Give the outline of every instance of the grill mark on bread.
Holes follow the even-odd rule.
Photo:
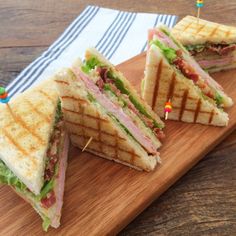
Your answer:
[[[36,113],[44,119],[44,121],[48,122],[49,124],[50,120],[50,117],[47,116],[42,112],[35,107],[30,101],[26,99],[25,101],[28,103],[32,111]]]
[[[182,95],[176,94],[174,93],[172,97],[173,98],[182,98]],[[194,97],[189,96],[188,99],[189,100],[196,101],[199,100]],[[166,94],[167,93],[159,93],[159,97],[164,97]]]
[[[65,81],[57,80],[53,80],[57,83],[62,84],[69,85],[69,83]]]
[[[83,104],[87,104],[88,102],[87,101],[80,98],[76,98],[72,96],[61,96],[62,101],[64,99],[70,99],[74,101],[76,101]]]
[[[195,34],[197,34],[207,25],[205,24],[203,25],[201,25],[201,26],[197,28],[197,30]]]
[[[131,155],[132,155],[133,151],[133,149],[131,153],[131,151],[128,151],[118,146],[117,148],[119,152],[119,150],[127,153]],[[115,148],[115,146],[107,143],[103,143],[104,146]],[[71,133],[71,135],[78,137],[82,137],[83,136],[76,133]],[[93,142],[96,142],[100,144],[102,143],[101,141],[94,139],[93,138]],[[106,155],[108,155],[103,152],[101,152],[102,154]],[[86,139],[86,137],[89,138],[89,136],[85,136]],[[89,148],[87,149],[93,149],[91,148],[87,147]],[[96,149],[93,150],[97,151]]]
[[[186,26],[185,27],[182,32],[185,32],[193,23],[193,21],[191,22]]]
[[[44,96],[50,101],[51,101],[52,104],[54,104],[54,99],[53,99],[46,93],[42,90],[37,91],[42,94]]]
[[[85,131],[84,126],[85,128],[84,123],[84,107],[82,106],[80,106],[82,118],[81,120],[82,124],[81,129],[83,136],[84,145],[86,145],[85,136]]]
[[[195,112],[194,117],[194,123],[196,123],[200,110],[201,106],[201,99],[199,98]]]
[[[12,108],[11,110],[10,106],[7,106],[7,109],[10,114],[16,123],[23,127],[26,130],[40,142],[40,144],[44,145],[45,143],[45,142],[36,132],[33,128],[37,128],[35,126],[31,128],[31,127],[27,125],[23,119],[19,116],[13,113]]]
[[[196,109],[193,109],[185,108],[185,111],[187,111],[195,113],[196,111]],[[207,111],[203,111],[199,110],[199,113],[205,114],[209,114],[212,112]],[[182,107],[172,106],[172,108],[176,110],[180,110],[181,108]]]
[[[159,88],[159,82],[161,74],[162,68],[162,62],[163,62],[161,58],[161,62],[160,60],[158,67],[157,65],[157,70],[155,83],[153,96],[152,101],[152,106],[153,110],[155,109],[157,97]]]
[[[11,143],[23,154],[26,156],[28,155],[28,153],[11,135],[6,129],[2,128],[2,130],[4,134],[4,136],[6,136]]]
[[[228,30],[227,32],[226,30],[225,37],[229,37],[231,33],[231,30]]]
[[[214,114],[214,109],[212,109],[212,110],[209,117],[209,121],[208,121],[210,125],[213,119],[213,117],[215,113]]]
[[[131,154],[131,158],[130,161],[133,166],[135,162],[135,152],[132,148]]]
[[[173,97],[175,87],[176,81],[176,75],[174,71],[172,74],[171,82],[169,86],[169,89],[168,94],[166,100],[167,98],[167,101],[171,100]]]
[[[179,116],[179,120],[181,121],[182,119],[183,113],[185,109],[186,103],[188,97],[188,93],[189,93],[188,89],[184,92],[182,100],[181,105]]]
[[[64,121],[67,123],[72,125],[79,126],[85,129],[90,129],[94,131],[98,131],[97,130],[96,128],[86,126],[86,125],[75,122],[69,121]],[[109,136],[114,137],[114,134],[109,133],[105,131],[101,130],[101,134],[104,134]],[[118,137],[118,138],[124,141],[126,140],[126,139],[119,136]],[[84,132],[82,131],[83,134],[81,135],[86,136]]]
[[[209,35],[209,37],[213,37],[214,33],[215,34],[219,27],[219,25],[217,25],[212,31]]]
[[[118,137],[119,139],[118,133],[119,132],[115,131],[115,136],[114,134],[115,140],[115,155],[118,159]]]
[[[97,129],[98,135],[98,140],[100,140],[101,141],[101,145],[100,143],[99,148],[100,152],[104,152],[103,151],[101,137],[101,130],[100,115],[98,111],[96,112],[97,120],[96,118],[97,123],[98,131]]]
[[[82,121],[84,118],[84,116],[97,120],[98,118],[93,116],[89,114],[85,114],[81,112],[74,111],[66,108],[61,108],[64,110],[62,111],[70,112],[74,114],[83,116],[83,117]],[[104,122],[108,122],[109,121],[100,117],[99,119]]]

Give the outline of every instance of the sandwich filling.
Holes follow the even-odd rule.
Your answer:
[[[183,49],[179,43],[174,40],[169,34],[169,33],[164,30],[152,30],[149,34],[149,39],[153,39],[150,41],[150,45],[154,45],[158,47],[171,65],[172,65],[188,79],[192,81],[195,85],[199,87],[204,97],[207,97],[214,101],[219,108],[225,106],[224,95],[223,88],[215,81],[203,70],[201,68]],[[232,103],[231,100],[226,102]]]
[[[60,149],[60,144],[62,140],[63,132],[63,127],[61,106],[59,102],[58,105],[55,119],[54,130],[51,136],[49,146],[46,157],[44,180],[44,184],[39,195],[36,195],[30,191],[22,181],[8,168],[2,160],[0,160],[0,183],[9,185],[13,187],[20,195],[25,196],[33,201],[35,205],[36,210],[39,211],[38,206],[43,207],[47,212],[51,207],[55,206],[57,200],[56,198],[57,194],[54,190],[55,185],[58,178],[59,172],[59,158],[61,150]],[[49,225],[51,225],[51,219],[46,216],[41,212],[39,212],[44,221],[43,226],[44,230],[48,229]]]
[[[236,45],[235,43],[229,44],[223,42],[220,44],[215,44],[209,43],[197,45],[189,45],[185,46],[192,56],[196,57],[195,58],[198,62],[204,69],[208,69],[227,66],[232,64],[236,62],[236,54],[235,56],[236,49]]]
[[[102,63],[95,57],[90,57],[80,69],[74,69],[75,75],[82,80],[89,93],[90,101],[97,102],[104,107],[110,117],[134,140],[150,155],[156,156],[158,154],[157,149],[157,144],[152,141],[164,137],[162,130],[163,126],[162,124],[158,124],[156,120],[150,116],[142,104],[139,103],[126,87],[124,83],[110,67]]]

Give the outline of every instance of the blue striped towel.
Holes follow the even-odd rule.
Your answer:
[[[95,47],[114,64],[118,64],[144,51],[147,45],[147,30],[159,24],[167,24],[170,28],[174,26],[177,20],[177,16],[161,14],[152,14],[127,12],[103,8],[96,6],[87,6],[81,14],[77,17],[57,40],[39,57],[22,71],[12,83],[8,85],[7,89],[10,97],[22,92],[34,84],[49,77],[60,68],[70,66],[77,57],[82,57],[87,47]]]

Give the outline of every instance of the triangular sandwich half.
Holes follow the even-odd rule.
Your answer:
[[[188,122],[199,123],[220,126],[225,126],[228,122],[228,116],[222,109],[222,107],[228,107],[233,104],[232,99],[225,94],[221,86],[215,81],[204,71],[200,67],[195,61],[177,40],[173,38],[169,31],[166,27],[163,26],[149,31],[150,46],[147,53],[145,73],[145,77],[142,84],[142,96],[154,110],[162,117],[164,116],[165,103],[170,100],[173,107],[173,111],[169,113],[168,119],[170,119]]]
[[[236,27],[220,24],[213,22],[208,21],[191,16],[186,16],[176,24],[172,31],[173,35],[184,45],[195,58],[201,66],[203,68],[211,72],[219,71],[229,69],[236,68]]]
[[[57,228],[60,224],[61,212],[63,201],[65,174],[67,163],[68,137],[65,131],[58,94],[55,89],[55,85],[53,81],[49,80],[19,95],[11,100],[8,105],[0,105],[0,183],[9,185],[23,198],[32,205],[35,210],[39,213],[43,220],[43,227],[45,231],[50,226]]]
[[[76,146],[82,149],[92,136],[92,140],[86,150],[104,158],[112,160],[140,170],[152,171],[160,160],[158,149],[161,145],[159,140],[163,135],[162,131],[164,124],[145,102],[141,99],[125,77],[95,49],[91,48],[86,51],[86,57],[84,63],[79,65],[75,65],[72,70],[68,69],[59,72],[55,77],[62,103],[62,107],[65,119],[66,125],[69,131],[72,143]]]

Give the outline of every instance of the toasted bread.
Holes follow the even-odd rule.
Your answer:
[[[0,105],[0,157],[8,167],[35,195],[39,194],[44,182],[45,159],[51,133],[52,133],[55,120],[55,116],[58,100],[58,95],[54,87],[53,81],[49,80],[19,95],[11,100],[8,105]]]
[[[197,18],[193,16],[186,16],[176,24],[172,30],[172,34],[184,45],[193,45],[209,43],[218,44],[225,43],[227,44],[236,43],[236,27],[220,24]]]
[[[152,45],[148,51],[147,54],[144,85],[142,93],[143,97],[159,116],[164,117],[164,113],[165,103],[170,99],[173,107],[173,111],[169,113],[168,118],[169,119],[194,123],[199,123],[209,125],[224,126],[228,124],[228,115],[217,107],[215,103],[210,99],[205,98],[202,94],[200,89],[190,80],[186,78],[172,66],[171,66],[158,47]]]
[[[158,161],[160,160],[158,155],[150,155],[135,141],[131,138],[126,133],[115,120],[110,117],[99,103],[93,102],[88,98],[88,93],[83,83],[78,80],[72,70],[68,69],[65,69],[57,73],[54,78],[57,84],[62,104],[62,108],[64,113],[64,117],[68,131],[69,131],[71,140],[74,145],[82,149],[91,137],[93,138],[91,142],[86,149],[88,151],[96,154],[101,157],[123,163],[124,164],[139,169],[150,171],[154,169]]]

